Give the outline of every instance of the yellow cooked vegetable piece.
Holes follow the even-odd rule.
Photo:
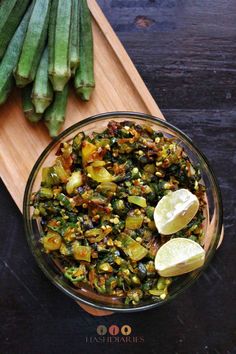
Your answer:
[[[129,196],[128,198],[128,202],[131,203],[135,204],[143,208],[147,207],[146,199],[144,197],[138,196]]]
[[[143,217],[144,219],[143,215],[128,215],[126,219],[125,224],[127,229],[135,230],[140,228],[141,227],[143,222]]]
[[[91,166],[96,167],[101,167],[106,165],[105,161],[99,160],[95,160],[95,161],[91,163]]]
[[[98,182],[110,182],[114,180],[114,177],[108,172],[106,168],[102,167],[98,167],[88,166],[87,169],[88,174],[89,174],[92,179]]]
[[[93,144],[85,140],[84,140],[82,144],[82,159],[83,165],[87,165],[90,161],[93,153],[97,150],[97,147]]]
[[[53,168],[54,169],[54,173],[57,175],[61,182],[66,183],[68,179],[69,175],[68,174],[64,168],[60,160],[58,159],[57,159],[55,164]]]
[[[145,257],[147,255],[148,251],[148,250],[139,243],[131,238],[131,237],[124,234],[117,239],[120,241],[121,241],[121,247],[122,249],[125,253],[128,256],[134,261],[138,261]]]
[[[91,261],[91,250],[90,246],[81,246],[78,241],[75,241],[72,246],[73,255],[76,260],[83,260],[89,262]]]
[[[61,243],[61,238],[60,234],[54,231],[49,231],[43,239],[43,241],[42,239],[43,245],[46,251],[48,251],[48,252],[60,249]]]
[[[68,194],[72,194],[76,188],[77,188],[83,185],[83,177],[81,172],[80,171],[76,171],[74,172],[73,172],[71,176],[70,176],[68,181],[66,185],[66,190]]]
[[[117,184],[116,184],[113,182],[103,182],[97,186],[96,191],[97,191],[103,195],[110,197],[112,197],[116,191],[117,189]]]

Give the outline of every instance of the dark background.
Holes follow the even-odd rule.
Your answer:
[[[192,137],[209,159],[216,173],[223,195],[225,220],[225,240],[204,275],[189,289],[177,299],[159,309],[135,314],[115,314],[109,317],[95,318],[85,312],[75,303],[50,284],[37,266],[27,246],[24,234],[22,217],[3,184],[0,185],[0,354],[61,354],[103,352],[112,353],[199,354],[210,353],[231,354],[236,353],[236,289],[235,264],[236,244],[235,240],[236,158],[236,107],[235,103],[236,91],[236,0],[98,0],[101,6],[168,121],[174,124]],[[102,324],[107,326],[129,324],[132,328],[132,335],[143,337],[145,343],[135,344],[100,344],[86,344],[86,336],[95,336],[97,326]]]

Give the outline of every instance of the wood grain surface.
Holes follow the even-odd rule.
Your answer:
[[[189,289],[172,302],[158,309],[136,314],[117,314],[103,318],[92,317],[52,285],[48,281],[37,266],[25,240],[22,216],[3,184],[0,184],[0,235],[1,239],[0,256],[0,353],[7,354],[82,354],[99,353],[118,354],[123,353],[144,354],[236,354],[236,308],[235,256],[236,252],[235,234],[236,196],[236,79],[236,0],[100,0],[98,1],[137,68],[168,121],[174,124],[187,133],[202,150],[210,161],[220,184],[224,205],[225,240],[202,277]],[[108,327],[115,324],[120,327],[126,324],[132,327],[131,337],[137,338],[137,342],[120,343],[114,340],[110,343],[95,342],[98,326],[103,325]]]
[[[77,98],[72,89],[70,95],[66,115],[67,117],[63,129],[64,129],[83,119],[98,113],[123,110],[150,113],[158,117],[163,118],[163,116],[154,100],[145,85],[116,35],[113,31],[95,0],[88,1],[93,17],[94,56],[96,88],[89,103],[83,102]],[[5,184],[20,210],[22,210],[24,189],[31,170],[38,157],[50,141],[46,128],[41,124],[32,124],[25,120],[22,110],[19,91],[15,91],[4,106],[0,107],[0,174]],[[17,183],[12,182],[17,179]]]
[[[101,0],[99,2],[121,40],[125,45],[130,56],[138,69],[151,92],[163,109],[181,109],[206,108],[216,109],[235,108],[236,87],[235,83],[236,57],[236,28],[235,24],[236,4],[235,0],[150,0],[119,0],[115,1]]]

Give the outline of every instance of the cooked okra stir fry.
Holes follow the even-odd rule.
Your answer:
[[[118,122],[110,121],[105,130],[86,135],[82,132],[78,133],[71,142],[62,142],[52,166],[43,168],[41,186],[39,190],[31,196],[34,209],[34,217],[40,218],[42,229],[41,243],[44,251],[48,253],[61,264],[64,276],[77,287],[90,286],[96,293],[121,298],[127,304],[136,304],[148,298],[163,299],[168,295],[168,287],[173,279],[159,276],[154,265],[154,258],[161,245],[171,238],[184,237],[201,243],[204,236],[203,224],[205,203],[204,198],[205,188],[200,182],[201,177],[198,167],[193,165],[182,147],[176,140],[165,135],[160,131],[154,131],[149,125],[137,125],[130,121]],[[196,215],[184,229],[166,237],[158,233],[153,216],[155,207],[160,199],[170,191],[175,191],[181,188],[186,188],[198,197],[200,206]]]

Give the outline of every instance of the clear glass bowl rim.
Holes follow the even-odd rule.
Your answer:
[[[137,112],[123,111],[116,111],[112,112],[107,112],[91,116],[76,123],[66,129],[50,142],[41,154],[35,163],[28,178],[24,194],[23,205],[24,228],[27,240],[32,253],[35,258],[38,265],[49,280],[58,288],[73,299],[86,305],[91,306],[97,309],[118,312],[135,312],[142,311],[158,307],[172,300],[192,285],[203,272],[211,260],[215,252],[220,239],[223,222],[223,210],[221,193],[214,173],[206,157],[187,135],[179,129],[170,123],[164,120],[149,114]],[[146,123],[149,122],[155,125],[156,124],[165,128],[169,128],[175,132],[193,148],[201,157],[205,163],[211,176],[213,185],[216,193],[219,208],[219,212],[216,216],[218,219],[216,234],[213,246],[205,262],[203,267],[195,271],[193,277],[187,280],[183,287],[174,294],[170,295],[165,300],[137,307],[123,308],[113,307],[109,305],[100,305],[74,294],[62,286],[50,273],[47,268],[40,261],[36,253],[31,240],[32,231],[30,219],[29,204],[32,186],[41,164],[51,151],[59,142],[64,140],[66,137],[79,129],[84,128],[89,124],[93,122],[97,122],[111,118],[109,119],[122,118],[126,119],[130,118],[137,119]]]

